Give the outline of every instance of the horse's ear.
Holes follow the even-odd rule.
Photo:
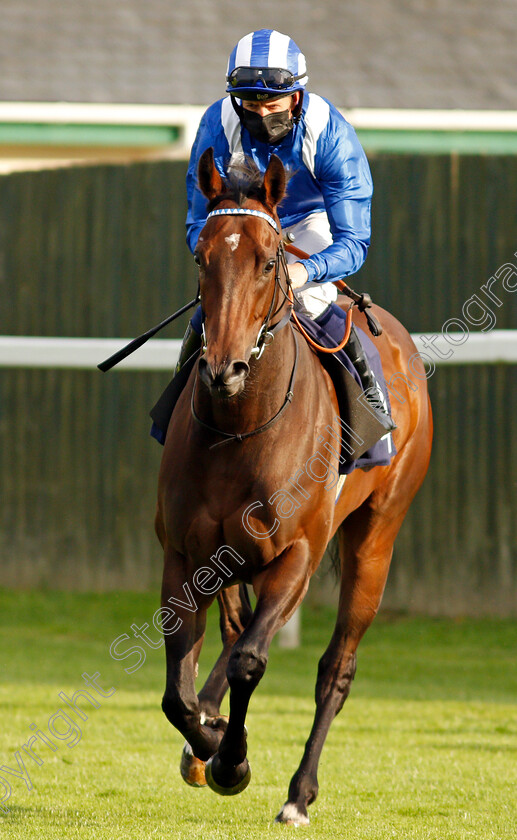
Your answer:
[[[200,158],[198,166],[198,180],[199,186],[204,195],[210,200],[221,194],[224,190],[223,181],[214,163],[213,148],[211,146],[203,152]]]
[[[264,176],[263,187],[265,194],[266,203],[274,210],[285,195],[287,179],[284,167],[282,161],[277,155],[273,154],[270,160]]]

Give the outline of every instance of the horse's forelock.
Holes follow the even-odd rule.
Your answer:
[[[263,187],[264,174],[250,157],[245,156],[240,160],[236,161],[232,161],[228,169],[228,174],[224,181],[225,189],[223,193],[211,200],[208,206],[208,213],[222,200],[231,200],[236,202],[240,208],[248,199],[256,199],[265,204],[265,195]]]

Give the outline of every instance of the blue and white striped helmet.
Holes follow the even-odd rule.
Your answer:
[[[262,29],[244,36],[238,43],[230,55],[227,72],[227,92],[244,99],[270,99],[288,95],[299,90],[303,90],[308,80],[305,57],[295,42],[288,36],[272,29]]]

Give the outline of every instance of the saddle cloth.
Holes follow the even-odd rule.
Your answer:
[[[386,432],[366,407],[359,375],[344,350],[334,354],[318,354],[321,363],[331,377],[339,404],[342,433],[340,475],[347,475],[357,468],[368,469],[377,466],[387,466],[397,452],[391,434]],[[389,395],[378,350],[364,331],[355,326],[368,361],[375,378],[382,401],[387,411],[391,414]],[[314,341],[325,347],[336,347],[336,338],[329,335],[321,326],[301,313],[296,314],[304,329]]]

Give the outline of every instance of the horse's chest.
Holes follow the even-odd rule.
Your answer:
[[[284,454],[283,459],[275,459],[272,452],[264,452],[261,457],[248,460],[243,450],[227,451],[227,459],[221,460],[223,446],[216,458],[208,461],[193,481],[192,472],[188,481],[181,485],[175,484],[174,495],[166,506],[169,512],[168,531],[172,536],[176,550],[185,555],[197,566],[205,565],[222,552],[229,552],[230,560],[240,563],[239,558],[246,559],[246,570],[253,570],[275,558],[293,539],[293,535],[299,534],[301,518],[305,521],[308,508],[316,505],[319,519],[331,503],[330,494],[325,490],[319,474],[313,473],[313,478],[304,468],[305,458],[300,459],[298,450]],[[232,570],[238,577],[243,578],[243,569],[239,566]]]

